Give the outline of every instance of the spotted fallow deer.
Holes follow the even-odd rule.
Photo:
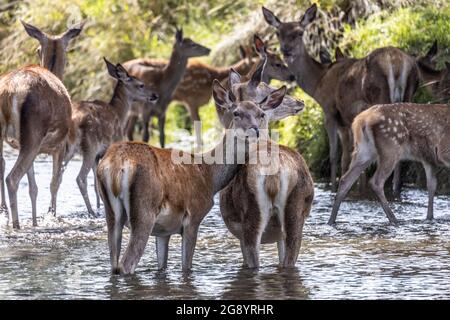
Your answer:
[[[397,48],[391,47],[380,48],[375,50],[367,56],[361,59],[344,59],[331,64],[321,64],[313,59],[309,54],[303,41],[303,37],[306,28],[316,17],[317,7],[314,3],[297,22],[283,22],[271,11],[263,7],[262,9],[265,20],[278,31],[276,33],[279,40],[282,54],[289,67],[296,77],[297,84],[320,104],[324,112],[326,129],[329,140],[330,152],[331,180],[332,190],[336,191],[337,157],[338,135],[341,141],[343,151],[341,163],[342,173],[347,169],[350,159],[352,145],[351,124],[357,114],[375,104],[405,101],[411,101],[418,84],[418,72],[414,59]],[[400,186],[399,181],[399,169],[395,178],[394,189],[398,192]]]
[[[238,173],[228,186],[220,192],[220,210],[225,223],[229,231],[240,240],[244,261],[244,266],[250,268],[258,268],[260,244],[277,242],[280,267],[293,267],[297,259],[301,244],[303,225],[310,212],[314,194],[314,185],[306,163],[300,154],[294,150],[267,139],[265,141],[261,136],[259,144],[265,143],[268,153],[279,152],[270,163],[249,163],[239,169]],[[230,79],[230,85],[235,96],[246,100],[250,96],[255,97],[253,89],[247,90],[252,85],[252,81],[241,83],[242,79],[237,72],[232,72]],[[221,121],[226,127],[234,116],[226,113],[218,112],[221,116]],[[279,114],[267,113],[266,131],[268,127],[268,122],[282,119]],[[304,106],[302,102],[299,113]],[[284,114],[288,116],[292,114]]]
[[[420,76],[424,87],[426,87],[436,101],[437,102],[444,103],[450,101],[450,64],[448,61],[444,69],[438,70],[436,68],[436,61],[435,61],[438,51],[438,46],[436,40],[430,48],[426,55],[417,59],[417,63],[419,71]]]
[[[32,206],[33,225],[37,226],[36,207],[37,187],[34,175],[33,161],[38,154],[43,153],[53,155],[53,172],[51,184],[51,201],[49,212],[56,214],[56,197],[61,178],[62,164],[66,141],[69,137],[71,129],[71,102],[70,97],[62,81],[66,59],[66,50],[71,39],[79,35],[82,29],[82,24],[74,26],[61,35],[57,36],[48,35],[32,25],[22,22],[28,35],[40,41],[40,58],[41,66],[26,66],[3,75],[0,79],[0,136],[1,144],[0,149],[1,209],[6,215],[8,211],[5,200],[4,178],[5,164],[3,157],[3,144],[4,140],[14,148],[19,149],[19,155],[10,173],[6,179],[6,184],[8,189],[13,227],[19,229],[19,223],[17,203],[17,190],[20,181],[26,172],[29,184],[29,190]]]
[[[110,76],[117,80],[112,97],[109,103],[97,100],[93,101],[82,101],[77,103],[73,103],[72,114],[72,119],[74,126],[75,138],[73,142],[68,146],[65,161],[67,162],[77,153],[82,154],[82,165],[76,180],[86,205],[88,212],[91,216],[95,216],[89,198],[87,190],[87,175],[92,168],[95,177],[96,171],[96,158],[102,156],[111,143],[122,140],[126,122],[126,117],[133,101],[146,102],[152,104],[157,100],[157,95],[141,81],[127,73],[124,67],[119,64],[115,65],[104,59]],[[97,198],[97,209],[100,205],[97,187],[95,185],[95,190]]]
[[[425,170],[427,179],[428,197],[428,206],[427,219],[433,219],[433,200],[437,183],[435,172],[438,165],[450,167],[450,109],[448,105],[438,104],[425,104],[397,103],[399,104],[376,105],[358,115],[352,124],[352,128],[355,139],[355,149],[349,169],[341,179],[330,219],[328,224],[335,224],[339,207],[352,185],[364,169],[373,162],[377,161],[377,169],[370,181],[370,185],[377,196],[387,217],[391,223],[396,224],[397,220],[389,206],[385,196],[383,188],[386,180],[392,172],[395,165],[401,160],[409,160],[421,162]]]
[[[203,56],[210,54],[211,50],[195,42],[188,38],[184,38],[182,30],[176,30],[175,41],[169,63],[158,71],[153,68],[146,68],[145,59],[137,59],[125,62],[123,65],[127,70],[129,74],[141,80],[147,85],[155,90],[159,97],[157,103],[153,106],[144,105],[142,109],[143,131],[143,141],[147,143],[150,137],[149,130],[149,119],[154,116],[158,118],[158,124],[160,145],[163,149],[165,142],[165,116],[168,106],[172,99],[172,96],[184,75],[189,58]]]
[[[222,141],[211,151],[201,154],[193,154],[175,150],[152,147],[147,144],[130,142],[116,143],[109,148],[99,164],[97,172],[99,191],[105,206],[112,272],[126,274],[134,273],[135,268],[142,255],[150,235],[156,236],[157,256],[159,269],[163,269],[167,266],[168,246],[171,234],[182,234],[182,270],[191,269],[197,234],[200,223],[213,206],[213,196],[226,186],[238,171],[242,164],[235,159],[247,159],[249,148],[259,138],[259,130],[265,121],[263,108],[276,108],[283,101],[283,96],[277,91],[268,96],[260,105],[250,101],[237,101],[233,94],[224,89],[216,79],[213,84],[213,96],[218,108],[227,108],[236,115],[231,124],[230,130],[227,130]],[[123,225],[129,222],[131,232],[127,248],[119,264]]]

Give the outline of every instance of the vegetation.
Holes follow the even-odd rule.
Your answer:
[[[186,35],[212,49],[212,54],[202,60],[217,65],[228,65],[238,59],[238,44],[248,45],[254,32],[266,37],[273,45],[278,46],[272,31],[263,21],[260,9],[261,4],[274,9],[284,19],[296,19],[312,1],[302,0],[275,1],[215,0],[148,0],[62,0],[58,1],[40,0],[26,1],[0,0],[0,73],[38,60],[35,53],[37,42],[27,36],[20,24],[19,19],[32,23],[51,33],[60,33],[69,25],[82,20],[86,21],[85,31],[73,44],[69,53],[69,63],[64,81],[75,100],[106,99],[111,94],[112,82],[108,76],[102,62],[103,55],[112,61],[122,62],[137,57],[154,57],[167,58],[170,54],[175,26],[183,26]],[[311,28],[306,38],[313,55],[317,56],[318,49],[325,46],[332,53],[338,44],[348,55],[361,58],[377,47],[390,45],[397,46],[412,54],[423,54],[436,38],[442,50],[438,61],[440,68],[446,60],[450,60],[450,36],[450,6],[448,1],[376,0],[356,1],[334,0],[317,1],[321,10],[316,27]],[[307,107],[302,116],[284,120],[271,127],[280,131],[282,143],[299,149],[307,161],[315,176],[319,178],[328,172],[328,147],[321,108],[298,88],[292,87],[290,93],[306,101]],[[169,109],[166,130],[169,142],[177,140],[177,130],[191,128],[184,108],[174,103]],[[211,130],[218,125],[214,108],[211,102],[200,110],[204,130]],[[423,91],[416,96],[416,101],[430,101]],[[156,133],[151,141],[157,142]]]

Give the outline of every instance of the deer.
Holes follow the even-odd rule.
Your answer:
[[[448,102],[450,99],[450,62],[445,62],[445,68],[438,70],[436,68],[436,58],[438,51],[438,45],[436,40],[428,51],[425,56],[417,58],[417,63],[419,71],[420,77],[424,83],[424,85],[431,94],[436,101],[434,102]]]
[[[91,101],[84,101],[73,103],[72,114],[72,118],[75,135],[74,141],[68,145],[66,154],[64,160],[66,163],[72,159],[75,153],[82,154],[82,165],[76,180],[90,216],[95,217],[96,215],[91,205],[87,190],[87,177],[90,170],[94,172],[94,182],[96,171],[96,160],[104,154],[111,143],[122,140],[126,123],[126,117],[130,109],[131,104],[135,101],[152,104],[156,102],[158,96],[141,81],[134,77],[130,76],[121,64],[114,65],[105,58],[104,59],[108,73],[116,82],[111,99],[107,102],[97,100]],[[100,206],[100,201],[96,184],[95,189],[97,201],[97,210]]]
[[[303,41],[303,36],[307,27],[315,20],[318,6],[314,4],[308,8],[299,21],[283,22],[269,9],[262,7],[263,15],[267,23],[276,29],[276,33],[284,59],[296,78],[297,84],[310,96],[316,100],[323,109],[329,144],[331,188],[334,193],[337,187],[337,149],[339,136],[342,147],[341,169],[344,173],[349,165],[352,145],[351,124],[357,114],[375,104],[411,101],[418,84],[418,73],[415,60],[398,48],[390,47],[378,48],[362,59],[343,59],[332,64],[322,64],[314,60],[309,54]],[[394,189],[398,194],[400,187],[400,172],[399,168],[394,176]]]
[[[0,161],[1,211],[8,216],[8,209],[6,205],[4,180],[5,162],[3,155],[3,142],[5,141],[14,148],[20,150],[17,159],[6,180],[9,198],[13,228],[20,229],[18,213],[17,192],[19,183],[23,176],[27,173],[32,209],[32,225],[37,227],[36,202],[38,188],[35,180],[33,162],[37,155],[43,153],[52,155],[53,167],[51,186],[51,200],[49,213],[56,215],[56,199],[62,172],[62,164],[66,140],[71,138],[72,125],[71,120],[71,101],[70,96],[62,82],[66,60],[66,51],[70,41],[79,35],[83,28],[83,23],[75,25],[62,34],[57,36],[46,34],[38,28],[22,21],[23,26],[28,35],[38,40],[40,44],[39,52],[40,60],[40,66],[34,65],[26,66],[4,74],[0,79]]]
[[[265,113],[262,109],[275,109],[282,103],[285,87],[271,93],[261,104],[250,101],[238,101],[232,93],[221,86],[217,78],[213,83],[213,97],[217,108],[227,108],[236,115],[225,133],[221,142],[214,148],[206,153],[192,154],[177,150],[157,148],[141,142],[121,142],[113,144],[99,163],[97,170],[97,177],[100,195],[104,203],[106,217],[112,274],[133,274],[145,248],[150,235],[156,236],[158,268],[165,269],[167,265],[168,247],[170,236],[177,233],[182,235],[182,268],[185,272],[191,269],[199,225],[214,204],[214,195],[226,186],[236,174],[243,161],[238,161],[248,157],[250,146],[258,141],[261,123],[265,121]],[[130,237],[125,252],[119,264],[123,226],[126,222],[130,224]],[[176,153],[175,160],[183,159],[186,161],[173,161]]]
[[[171,56],[169,62],[164,68],[156,70],[153,68],[149,69],[141,59],[126,61],[123,65],[129,74],[141,80],[147,85],[155,90],[159,97],[157,103],[153,106],[144,105],[142,110],[143,130],[143,141],[148,142],[150,137],[149,132],[149,119],[154,116],[158,118],[159,139],[161,148],[165,147],[165,116],[168,106],[172,99],[172,96],[184,75],[189,58],[194,57],[207,56],[211,50],[199,44],[188,38],[183,38],[183,30],[177,30]],[[133,126],[133,120],[129,123],[128,127]]]
[[[223,219],[228,229],[235,237],[239,239],[244,260],[244,268],[259,268],[259,258],[260,244],[276,242],[278,247],[279,263],[281,268],[295,267],[301,245],[303,225],[310,212],[314,195],[314,184],[307,165],[302,156],[296,150],[280,145],[266,137],[264,141],[269,153],[278,151],[278,156],[269,163],[249,163],[239,169],[239,173],[234,178],[220,193],[220,208]],[[256,73],[256,77],[247,82],[233,69],[230,78],[230,86],[235,96],[245,100],[255,98],[254,91],[255,82],[262,79],[262,70]],[[282,114],[268,113],[264,128],[267,133],[269,121],[276,121],[293,114]],[[219,113],[221,122],[227,128],[233,116],[228,109],[224,112]],[[300,102],[297,114],[303,110],[304,104]],[[259,69],[265,69],[263,64]],[[261,136],[259,144],[263,142]]]
[[[438,166],[450,166],[449,140],[450,120],[450,109],[448,105],[442,104],[426,104],[399,103],[395,104],[376,105],[359,114],[355,119],[352,125],[352,130],[355,137],[355,149],[349,169],[341,179],[328,224],[335,224],[340,205],[354,182],[365,168],[373,162],[377,161],[377,168],[370,182],[371,187],[376,195],[390,223],[397,225],[398,221],[390,208],[384,193],[384,184],[395,166],[400,160],[409,160],[420,162],[425,170],[427,182],[428,197],[427,220],[433,220],[433,201],[437,186],[436,171]]]

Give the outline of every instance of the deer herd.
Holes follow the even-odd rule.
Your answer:
[[[260,244],[277,242],[280,267],[294,267],[301,245],[303,226],[313,204],[314,185],[306,163],[299,153],[270,139],[268,133],[269,123],[299,114],[305,107],[304,103],[288,94],[286,86],[275,88],[269,85],[271,79],[295,82],[322,107],[329,144],[331,189],[337,192],[329,223],[335,225],[339,207],[352,186],[370,164],[378,163],[370,184],[391,224],[398,224],[384,193],[384,184],[393,171],[394,190],[400,192],[401,182],[400,161],[409,160],[421,162],[426,174],[429,197],[427,219],[433,219],[433,200],[436,189],[436,169],[439,165],[450,166],[450,109],[448,104],[415,104],[411,102],[420,83],[426,86],[438,103],[450,99],[450,63],[442,71],[436,67],[437,43],[433,44],[426,56],[416,57],[394,47],[378,48],[362,59],[346,57],[338,47],[334,60],[323,50],[317,62],[309,53],[303,41],[305,31],[316,18],[317,8],[314,3],[298,21],[282,22],[270,9],[262,8],[263,17],[276,33],[283,58],[268,49],[262,39],[255,35],[253,41],[256,56],[241,46],[242,59],[230,67],[214,67],[189,58],[209,55],[211,50],[183,36],[183,30],[177,30],[170,60],[140,58],[116,64],[104,59],[108,73],[116,82],[110,101],[72,101],[63,81],[67,46],[82,32],[83,24],[77,24],[58,36],[50,35],[22,21],[27,34],[39,41],[40,65],[26,66],[0,76],[0,138],[1,214],[9,217],[5,191],[3,140],[18,151],[17,159],[6,180],[13,228],[20,229],[17,192],[20,180],[27,173],[33,225],[37,226],[37,191],[33,163],[38,154],[50,154],[53,160],[49,214],[56,215],[57,194],[65,166],[77,153],[82,156],[82,165],[76,180],[89,214],[96,217],[88,195],[87,176],[92,169],[94,175],[97,211],[102,200],[105,209],[112,273],[133,274],[150,236],[155,236],[158,269],[166,269],[171,234],[182,234],[182,270],[191,270],[199,226],[214,204],[214,196],[219,193],[220,211],[227,228],[240,242],[245,267],[258,269]],[[192,121],[200,120],[199,110],[212,96],[221,125],[226,129],[222,139],[213,149],[202,153],[192,153],[164,148],[166,112],[171,101],[175,100],[185,104]],[[263,145],[266,151],[276,150],[278,157],[269,163],[251,162],[252,153],[258,153]],[[160,148],[148,145],[151,117],[158,119]],[[121,259],[122,235],[125,225],[130,229],[129,241]],[[133,142],[135,125],[142,118],[142,142]],[[341,168],[343,175],[338,181],[338,143],[342,146]],[[174,152],[184,159],[199,160],[188,163],[173,161]],[[201,133],[196,132],[196,144],[202,145]]]

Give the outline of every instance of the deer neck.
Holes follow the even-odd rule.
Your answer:
[[[182,54],[178,48],[174,46],[169,62],[164,69],[163,73],[164,75],[160,85],[165,90],[161,91],[160,100],[162,94],[166,95],[171,98],[173,91],[174,91],[184,75],[185,70],[187,65],[188,59],[189,58]]]
[[[113,112],[117,115],[123,128],[125,124],[127,114],[130,109],[132,102],[126,89],[124,84],[120,81],[117,81],[113,93],[112,97],[109,104],[112,108]]]
[[[295,73],[297,83],[307,94],[315,98],[316,89],[326,72],[326,68],[312,58],[307,51],[304,44],[300,47],[300,53],[292,59],[287,59],[287,63],[291,71]]]
[[[202,154],[203,159],[212,159],[215,161],[202,161],[201,166],[206,166],[205,170],[210,172],[211,184],[213,188],[214,194],[226,187],[236,175],[239,169],[248,159],[248,143],[238,142],[238,140],[228,129],[227,132],[220,143],[212,150]]]

